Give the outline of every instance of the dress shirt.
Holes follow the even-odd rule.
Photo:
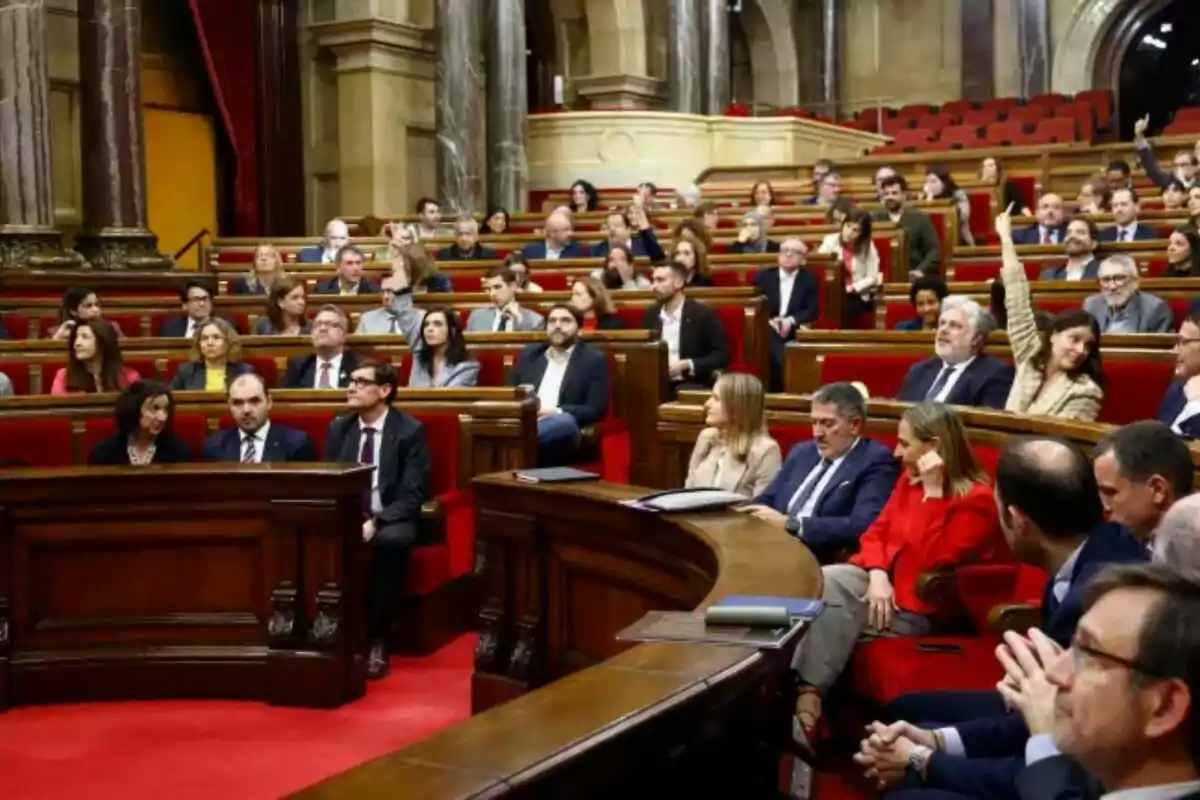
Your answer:
[[[339,387],[339,377],[343,357],[340,353],[329,360],[330,367],[329,372],[329,378],[330,388],[346,388],[344,387]],[[319,388],[322,369],[322,364],[326,362],[318,354],[315,364],[313,383],[312,388]]]
[[[1066,266],[1066,270],[1065,279],[1071,281],[1077,281],[1082,280],[1085,271],[1090,261],[1084,261],[1077,266],[1073,265],[1069,262]]]
[[[797,269],[790,272],[790,273],[781,268],[779,271],[780,295],[780,305],[778,316],[782,317],[786,317],[796,278]]]
[[[1059,243],[1059,232],[1053,229],[1049,229],[1039,225],[1038,231],[1039,243],[1045,244],[1048,243],[1055,244]]]
[[[348,288],[339,280],[338,282],[339,294],[341,296],[357,296],[359,288],[361,282],[353,284],[352,286]]]
[[[1134,333],[1130,320],[1130,311],[1128,302],[1124,308],[1118,309],[1109,308],[1108,320],[1104,332],[1107,333]]]
[[[796,510],[794,515],[796,519],[802,522],[804,518],[811,516],[816,505],[831,480],[846,458],[858,444],[861,439],[855,439],[842,455],[832,460],[827,469],[825,469],[813,491],[809,495],[803,506]],[[804,492],[807,486],[817,475],[821,461],[816,465],[789,500],[788,507]]]
[[[241,454],[245,452],[246,442],[248,438],[254,438],[254,454],[253,463],[262,463],[266,442],[270,427],[270,422],[268,421],[254,433],[248,433],[241,430],[239,460],[243,457]]]
[[[1056,573],[1053,580],[1052,592],[1056,600],[1061,603],[1068,593],[1070,588],[1071,578],[1078,558],[1086,542],[1080,544],[1071,554]]]
[[[501,332],[503,322],[506,318],[503,309],[498,308],[494,318],[492,332]],[[515,331],[517,323],[511,320],[509,321],[508,331]],[[518,308],[518,318],[520,315],[520,311]]]
[[[682,303],[672,315],[664,305],[659,313],[662,323],[661,339],[667,343],[670,360],[678,360],[680,356],[680,344],[681,318],[683,305]]]
[[[367,424],[360,419],[360,445],[359,459],[360,463],[368,463],[362,461],[362,450],[366,440],[364,429],[371,428],[375,430],[373,441],[374,448],[373,461],[369,462],[373,466],[371,482],[371,514],[378,514],[382,509],[379,486],[379,472],[380,456],[383,439],[383,424],[386,418],[386,413],[372,424]]]
[[[193,338],[195,335],[199,321],[189,317],[187,321],[187,325],[185,331],[184,338]]]
[[[326,264],[334,263],[338,249],[326,248],[322,249],[321,263]]]
[[[932,401],[945,402],[959,379],[972,362],[975,360],[975,355],[967,360],[954,365],[950,365],[943,362],[943,368],[949,367],[951,370],[943,386],[937,395],[928,399]]]
[[[1051,734],[1041,733],[1032,735],[1026,743],[1025,754],[1026,767],[1039,761],[1062,755]],[[959,740],[960,752],[956,755],[964,755],[961,751],[961,740]],[[946,744],[949,745],[949,739]],[[949,752],[949,746],[946,751]]]
[[[545,260],[559,260],[563,251],[566,249],[562,248],[554,249],[548,241],[546,244],[546,253]]]
[[[1116,226],[1116,242],[1130,242],[1134,241],[1134,236],[1138,223],[1136,221],[1127,226]]]
[[[1181,427],[1184,422],[1200,414],[1200,399],[1186,401],[1185,405],[1171,424],[1172,431],[1178,435],[1182,435]]]
[[[547,363],[542,379],[537,391],[540,409],[545,410],[558,409],[562,383],[565,376],[574,347],[573,345],[564,355],[559,356],[552,347],[547,349],[545,355]]]

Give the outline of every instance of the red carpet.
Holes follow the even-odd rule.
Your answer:
[[[393,671],[387,680],[369,684],[366,698],[333,711],[274,708],[260,703],[217,701],[116,702],[20,708],[0,713],[0,797],[28,800],[69,797],[86,798],[170,797],[174,800],[220,797],[239,800],[275,798],[420,739],[469,716],[471,667],[476,636],[464,635],[431,656],[392,659]]]

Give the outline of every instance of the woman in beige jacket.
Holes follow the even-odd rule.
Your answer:
[[[765,490],[781,467],[781,454],[779,446],[765,430],[765,404],[762,384],[755,376],[741,373],[725,373],[716,383],[711,397],[705,405],[707,426],[698,438],[691,457],[685,486],[689,488],[714,487],[752,497]]]
[[[883,284],[880,266],[880,258],[872,239],[872,221],[870,215],[857,208],[851,210],[843,222],[839,232],[828,234],[818,248],[818,253],[837,255],[844,264],[844,283],[847,300],[846,319],[855,319],[859,314],[872,310],[875,294]]]

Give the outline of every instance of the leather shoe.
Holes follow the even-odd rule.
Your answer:
[[[370,647],[367,663],[366,674],[368,679],[377,680],[384,678],[389,674],[391,669],[386,648],[382,641],[373,641]]]

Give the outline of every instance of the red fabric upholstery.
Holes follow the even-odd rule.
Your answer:
[[[1044,93],[1040,94],[1036,94],[1029,98],[1028,102],[1030,106],[1040,106],[1044,108],[1051,108],[1065,104],[1068,99],[1061,94],[1053,93]]]
[[[1038,105],[1029,105],[1010,109],[1008,116],[1008,121],[1015,121],[1025,123],[1036,123],[1050,116],[1050,111],[1048,106]]]
[[[569,289],[568,282],[568,275],[560,272],[538,272],[531,275],[531,279],[547,291],[565,291]]]
[[[12,383],[14,394],[19,395],[28,395],[30,391],[29,381],[30,375],[30,366],[27,362],[13,361],[0,361],[0,372],[6,375]],[[45,394],[49,392],[49,383],[45,382],[44,389]],[[47,376],[43,373],[45,381],[52,379],[53,375]]]
[[[18,314],[12,313],[8,313],[3,315],[0,319],[12,340],[17,340],[28,339],[30,326],[28,319]]]
[[[985,133],[985,143],[992,146],[1015,145],[1021,145],[1027,143],[1029,138],[1026,132],[1024,123],[1017,121],[1007,121],[994,123],[988,126]]]
[[[1187,315],[1189,307],[1194,300],[1190,298],[1178,297],[1169,297],[1167,302],[1171,309],[1173,315],[1174,327],[1177,329]]]
[[[1000,122],[1001,110],[993,108],[982,108],[964,112],[961,119],[961,125],[968,126],[985,127],[995,122]]]
[[[938,141],[939,146],[946,149],[967,149],[983,146],[983,135],[982,126],[977,124],[963,124],[949,126],[942,129]]]
[[[71,420],[57,418],[33,419],[0,419],[0,463],[14,466],[22,464],[37,467],[54,467],[69,466],[73,464],[72,449]]]
[[[974,101],[961,99],[944,103],[941,107],[942,112],[960,116],[970,111],[976,110],[976,105]]]
[[[933,107],[928,104],[910,104],[900,108],[897,112],[897,117],[918,117],[933,112]]]
[[[1103,364],[1107,381],[1106,394],[1099,421],[1120,425],[1144,419],[1154,419],[1161,400],[1173,378],[1173,366],[1168,363],[1149,363],[1134,361],[1117,361],[1110,359]]]
[[[970,228],[977,244],[982,239],[990,235],[995,214],[992,208],[993,195],[991,191],[976,189],[967,192],[970,205]]]
[[[1107,128],[1112,115],[1112,96],[1109,90],[1100,89],[1080,92],[1075,97],[1076,102],[1085,102],[1094,105],[1097,120],[1100,128]]]
[[[253,356],[244,358],[244,362],[250,366],[258,375],[262,376],[268,387],[273,387],[277,385],[278,381],[278,368],[274,358],[267,356]]]
[[[114,314],[116,315],[105,314],[104,319],[117,325],[126,337],[139,337],[142,335],[141,326],[141,319],[139,315],[135,314]],[[49,328],[43,327],[43,331],[53,332],[53,327]]]
[[[1077,121],[1074,117],[1064,116],[1040,121],[1032,137],[1033,142],[1038,144],[1059,143],[1078,141]]]
[[[907,692],[991,689],[1004,673],[994,654],[996,643],[992,638],[942,637],[896,637],[860,643],[856,648],[851,663],[854,693],[884,706]],[[923,652],[917,648],[922,644],[950,644],[961,648],[961,652]]]
[[[985,101],[981,105],[981,109],[996,109],[1005,111],[1019,106],[1019,100],[1015,97],[1005,97],[1001,98],[995,98]]]
[[[958,124],[958,119],[957,115],[943,111],[943,112],[931,114],[926,114],[919,117],[916,124],[916,128],[926,128],[935,131],[941,131],[945,128]]]
[[[500,387],[506,385],[504,361],[504,355],[501,351],[491,350],[475,350],[472,355],[480,362],[481,366],[478,385],[488,387]]]
[[[335,415],[328,412],[287,412],[285,413],[273,413],[271,417],[272,421],[284,427],[289,427],[306,433],[310,439],[319,458],[323,455],[329,425]]]
[[[898,135],[900,131],[912,128],[915,121],[915,117],[893,117],[891,118],[886,118],[882,121],[881,132],[885,135],[894,137]]]
[[[202,444],[208,433],[204,415],[200,414],[175,415],[172,421],[172,432],[189,444],[193,457],[198,457],[202,450]],[[115,421],[110,416],[86,419],[84,431],[84,452],[83,456],[85,460],[98,442],[116,433]]]
[[[1095,107],[1089,103],[1080,103],[1076,102],[1059,106],[1053,112],[1055,117],[1071,117],[1076,121],[1079,138],[1084,141],[1091,141],[1095,134]]]
[[[158,375],[155,359],[151,358],[127,358],[123,360],[125,366],[136,371],[141,379],[146,380],[157,379],[168,382],[173,373],[163,376]]]
[[[422,412],[414,415],[424,426],[427,439],[430,443],[436,443],[436,449],[432,450],[433,459],[429,485],[430,495],[436,497],[451,490],[470,488],[459,486],[458,472],[459,468],[459,423],[457,413],[440,413]]]
[[[744,336],[745,312],[741,307],[729,306],[711,306],[720,321],[724,331],[732,362],[750,368],[746,361],[745,344]]]

